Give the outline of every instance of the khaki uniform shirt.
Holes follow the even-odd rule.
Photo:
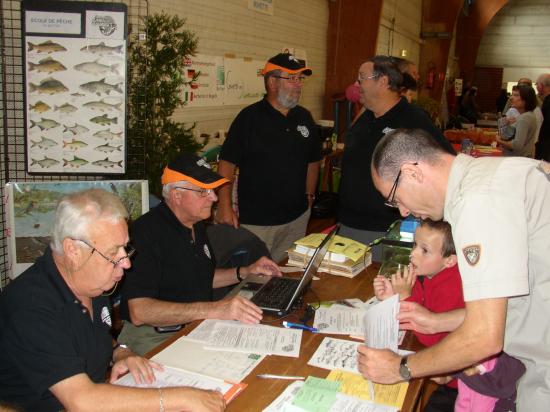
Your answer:
[[[524,362],[528,372],[519,380],[517,411],[548,411],[550,401],[550,180],[541,163],[535,160],[522,158],[484,158],[476,159],[463,155],[458,155],[452,166],[446,193],[444,219],[451,224],[463,286],[465,301],[504,297],[509,297],[506,325],[504,351]]]

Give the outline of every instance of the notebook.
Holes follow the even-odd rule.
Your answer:
[[[315,251],[300,278],[278,277],[271,277],[263,284],[247,279],[243,280],[231,293],[231,295],[237,295],[241,290],[252,291],[252,296],[248,295],[251,301],[264,311],[276,313],[278,315],[284,315],[291,311],[296,300],[304,294],[311,281],[318,270],[325,256],[334,237],[338,231],[339,227],[337,224]]]

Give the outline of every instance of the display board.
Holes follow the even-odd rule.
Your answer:
[[[144,180],[119,181],[69,181],[47,182],[10,182],[5,186],[4,210],[6,210],[6,240],[8,244],[8,276],[13,279],[33,264],[36,259],[41,256],[45,248],[49,245],[55,216],[55,210],[60,199],[67,194],[91,188],[101,188],[116,194],[121,199],[129,214],[130,220],[134,220],[149,210],[149,201],[148,182]]]
[[[24,75],[26,159],[27,171],[32,174],[124,174],[126,169],[126,76],[127,6],[122,3],[105,3],[58,1],[22,1],[22,11]]]
[[[184,87],[184,99],[189,107],[198,107],[228,105],[248,105],[261,99],[265,92],[263,77],[260,73],[264,66],[265,62],[256,60],[203,55],[196,55],[185,60],[185,73],[189,81],[200,71],[200,75],[195,83]]]

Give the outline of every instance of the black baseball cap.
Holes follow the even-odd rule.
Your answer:
[[[209,189],[215,188],[229,181],[213,171],[207,161],[193,153],[182,153],[176,158],[168,163],[164,170],[161,181],[163,185],[170,183],[181,181],[188,181],[202,188]]]
[[[292,74],[302,73],[307,76],[311,76],[312,71],[309,67],[305,67],[305,62],[296,58],[292,54],[286,53],[280,53],[275,56],[269,59],[261,73],[263,75],[271,71],[278,70],[282,70]]]

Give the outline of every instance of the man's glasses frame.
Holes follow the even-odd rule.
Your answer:
[[[398,173],[395,179],[389,194],[384,203],[386,206],[394,208],[398,208],[399,207],[398,203],[395,199],[395,196],[396,192],[402,172],[402,165],[401,165]],[[418,162],[414,162],[413,165],[418,165]]]
[[[307,78],[307,76],[294,76],[284,77],[286,76],[273,75],[272,77],[285,80],[289,82],[290,83],[298,83],[302,84],[306,82]]]
[[[116,261],[106,256],[102,253],[96,248],[84,240],[80,239],[71,238],[72,240],[80,242],[91,248],[91,254],[96,252],[104,259],[112,264],[115,269],[118,266],[126,259],[130,259],[134,255],[136,251],[134,247],[130,245],[125,246],[126,255],[120,258]]]
[[[207,197],[212,193],[214,192],[214,189],[206,189],[202,188],[198,189],[194,189],[190,188],[175,186],[174,189],[178,189],[192,191],[198,193],[200,197]]]
[[[373,73],[372,75],[366,76],[362,73],[361,72],[358,74],[357,81],[359,83],[361,83],[366,80],[371,79],[375,79],[381,76],[380,75],[379,73]]]

